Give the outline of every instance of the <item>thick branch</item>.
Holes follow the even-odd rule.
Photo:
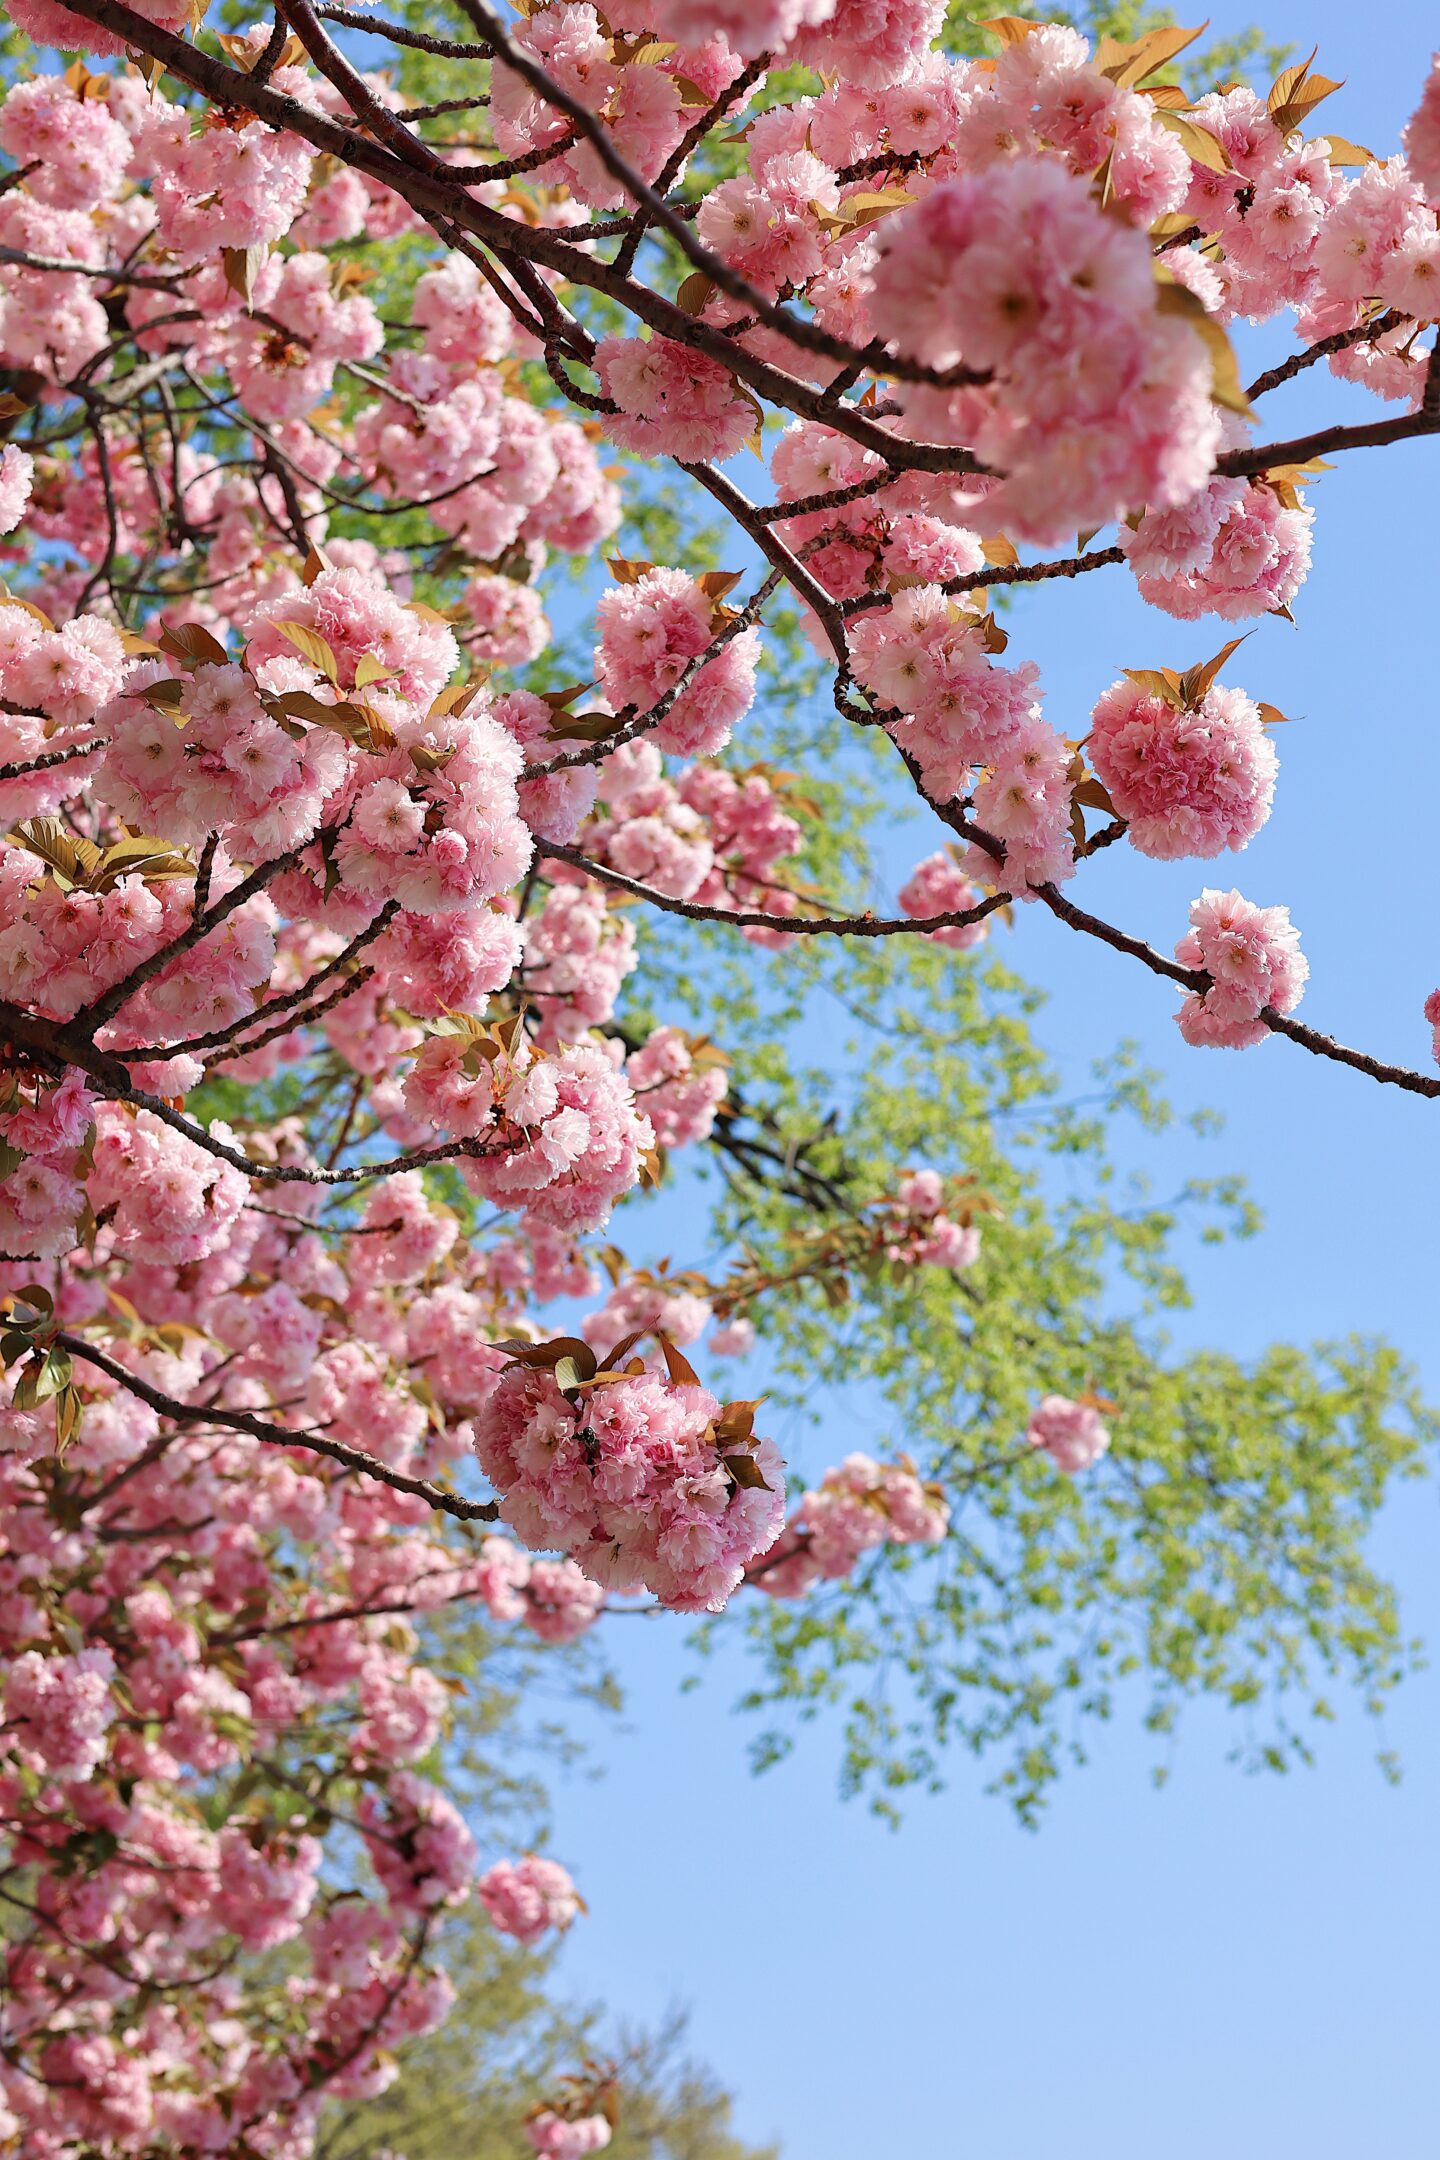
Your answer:
[[[302,986],[268,1002],[224,1027],[171,1044],[127,1048],[124,1054],[128,1062],[167,1060],[212,1048],[234,1045],[237,1037],[305,1004],[327,980],[341,971],[366,947],[382,934],[398,910],[398,901],[386,901],[373,921],[337,954],[309,976]],[[252,1040],[239,1047],[245,1052],[260,1046]],[[290,1025],[302,1025],[311,1015],[301,1014]]]
[[[715,326],[700,320],[548,227],[529,225],[478,203],[446,167],[424,173],[374,141],[227,66],[151,23],[117,0],[76,0],[75,11],[124,37],[135,48],[161,60],[170,72],[228,110],[248,110],[391,188],[440,231],[446,223],[470,232],[503,255],[526,257],[577,284],[603,292],[662,334],[707,353],[770,402],[833,427],[898,469],[969,475],[984,470],[969,451],[944,444],[929,444],[891,435],[854,405],[838,404],[811,384],[764,361]],[[846,363],[864,362],[865,354],[845,346]]]
[[[1301,464],[1333,452],[1370,447],[1378,447],[1440,433],[1440,335],[1427,363],[1425,386],[1420,406],[1414,412],[1371,423],[1330,426],[1290,440],[1223,454],[1217,462],[1216,471],[1227,476],[1243,477],[1261,473],[1274,466]]]
[[[714,922],[737,928],[762,928],[791,935],[827,935],[869,937],[931,934],[935,931],[978,924],[1007,904],[1007,895],[993,895],[970,909],[924,918],[887,918],[868,915],[833,917],[795,917],[757,911],[729,910],[693,901],[674,898],[589,858],[578,848],[545,841],[541,854],[562,860],[599,881],[665,911],[699,922]]]

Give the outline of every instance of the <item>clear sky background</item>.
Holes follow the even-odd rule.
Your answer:
[[[567,1987],[647,2019],[689,2004],[694,2045],[736,2091],[742,2131],[781,2139],[787,2159],[1213,2160],[1217,2152],[1310,2160],[1434,2160],[1440,2145],[1439,1680],[1427,1675],[1405,1687],[1383,1735],[1406,1764],[1398,1790],[1375,1770],[1376,1732],[1354,1706],[1322,1737],[1316,1771],[1249,1779],[1224,1761],[1234,1737],[1219,1712],[1187,1717],[1164,1790],[1150,1785],[1153,1750],[1131,1715],[1095,1736],[1092,1766],[1064,1778],[1039,1834],[1023,1833],[958,1757],[943,1797],[912,1800],[898,1835],[836,1797],[837,1733],[818,1726],[784,1767],[756,1781],[746,1771],[747,1722],[728,1715],[743,1668],[722,1658],[687,1696],[683,1622],[626,1620],[610,1637],[629,1696],[623,1730],[595,1729],[606,1774],[560,1784],[555,1851],[572,1863],[591,1906],[561,1957]],[[1274,818],[1233,871],[1248,898],[1289,903],[1313,969],[1301,1017],[1348,1040],[1422,1068],[1429,1054],[1420,1002],[1440,978],[1435,821],[1440,795],[1440,443],[1346,456],[1316,489],[1316,565],[1297,605],[1298,629],[1264,620],[1233,676],[1300,720],[1280,733],[1281,779]],[[1352,1329],[1388,1333],[1418,1362],[1440,1400],[1436,1315],[1440,1111],[1275,1043],[1242,1055],[1187,1051],[1173,1028],[1169,989],[1033,911],[1022,911],[1010,948],[1017,965],[1052,992],[1039,1037],[1076,1077],[1122,1033],[1137,1036],[1182,1108],[1213,1104],[1228,1121],[1219,1143],[1174,1135],[1147,1152],[1162,1181],[1236,1168],[1249,1176],[1269,1226],[1252,1244],[1193,1253],[1196,1310],[1175,1322],[1179,1339],[1250,1353],[1277,1335],[1307,1340]],[[1348,83],[1319,119],[1382,153],[1394,148],[1440,34],[1435,0],[1365,7],[1339,0],[1220,0],[1217,33],[1255,20]],[[1223,624],[1178,625],[1143,609],[1119,571],[1024,601],[1009,616],[1013,652],[1041,662],[1050,718],[1069,733],[1122,665],[1190,664],[1225,641]],[[1084,898],[1169,949],[1205,876],[1193,865],[1152,865],[1116,849],[1085,871]],[[1394,1507],[1377,1543],[1414,1628],[1440,1644],[1435,1491],[1422,1485]],[[1320,370],[1266,402],[1266,433],[1286,434],[1338,413],[1380,410]],[[873,1438],[862,1405],[822,1441],[827,1461]],[[910,826],[896,875],[939,841]]]

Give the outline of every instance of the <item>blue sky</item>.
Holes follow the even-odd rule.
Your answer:
[[[744,2132],[782,2138],[788,2160],[980,2155],[992,2160],[1213,2160],[1217,2149],[1316,2160],[1433,2160],[1440,2109],[1440,1893],[1434,1828],[1440,1792],[1440,1682],[1428,1675],[1404,1688],[1384,1734],[1406,1762],[1398,1790],[1376,1772],[1374,1729],[1353,1709],[1322,1740],[1317,1771],[1248,1779],[1223,1761],[1231,1736],[1218,1712],[1188,1718],[1163,1792],[1133,1718],[1099,1735],[1091,1767],[1066,1778],[1038,1836],[1021,1833],[961,1760],[945,1796],[913,1801],[898,1836],[835,1796],[836,1734],[812,1731],[787,1766],[757,1781],[745,1769],[746,1724],[728,1715],[741,1668],[722,1657],[699,1691],[682,1696],[684,1626],[626,1620],[610,1639],[629,1694],[624,1731],[596,1729],[605,1774],[560,1785],[555,1850],[573,1864],[592,1908],[562,1953],[566,1985],[639,2017],[688,2003],[694,2044],[735,2089]],[[1440,796],[1435,558],[1440,443],[1342,459],[1317,488],[1316,562],[1291,628],[1265,620],[1233,672],[1251,692],[1302,718],[1283,731],[1276,815],[1234,873],[1249,898],[1289,903],[1313,969],[1301,1016],[1343,1038],[1422,1067],[1429,1049],[1419,1005],[1440,978],[1434,807]],[[1014,961],[1052,993],[1040,1037],[1076,1075],[1123,1032],[1138,1037],[1182,1107],[1213,1104],[1227,1119],[1219,1144],[1171,1137],[1148,1154],[1163,1179],[1241,1169],[1266,1210],[1268,1231],[1248,1246],[1193,1254],[1197,1309],[1177,1325],[1182,1339],[1251,1352],[1272,1337],[1383,1330],[1418,1360],[1437,1398],[1437,1106],[1388,1092],[1277,1042],[1245,1055],[1187,1052],[1171,1023],[1172,995],[1123,961],[1026,912],[1013,938]],[[1414,106],[1440,23],[1432,0],[1376,8],[1270,0],[1259,11],[1223,0],[1217,33],[1255,19],[1347,83],[1324,117],[1383,154]],[[1069,732],[1122,665],[1188,664],[1220,646],[1223,625],[1176,626],[1146,612],[1121,576],[1094,578],[1014,610],[1011,649],[1041,662],[1050,717]],[[1086,899],[1169,948],[1202,879],[1192,865],[1143,865],[1117,848],[1086,872]],[[1422,1486],[1393,1509],[1378,1542],[1413,1627],[1440,1643],[1435,1494]],[[1267,402],[1267,430],[1282,434],[1365,404],[1321,371]],[[861,1404],[852,1428],[825,1435],[828,1458],[868,1438]],[[911,827],[897,871],[934,843]]]

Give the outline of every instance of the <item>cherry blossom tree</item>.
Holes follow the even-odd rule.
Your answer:
[[[1061,1718],[1143,1669],[1157,1728],[1198,1688],[1274,1713],[1252,1747],[1278,1761],[1305,1748],[1284,1700],[1332,1672],[1380,1694],[1403,1662],[1392,1599],[1363,1562],[1364,1528],[1433,1428],[1395,1355],[1372,1345],[1176,1360],[1150,1322],[1184,1293],[1167,1248],[1179,1210],[1109,1199],[1108,1114],[1161,1115],[1144,1075],[1110,1067],[1097,1119],[1059,1101],[991,934],[1037,908],[1173,986],[1187,1044],[1332,1059],[1369,1085],[1440,1097],[1440,1075],[1388,1063],[1295,1017],[1309,969],[1283,900],[1205,884],[1166,954],[1077,899],[1099,850],[1211,863],[1256,836],[1282,783],[1274,706],[1241,687],[1274,671],[1230,627],[1290,614],[1304,584],[1325,463],[1440,433],[1440,62],[1392,157],[1326,132],[1332,84],[1307,62],[1262,89],[1178,72],[1197,33],[1158,27],[1128,41],[1005,17],[966,43],[938,0],[573,0],[380,11],[295,1],[220,23],[186,0],[18,0],[0,120],[0,528],[15,587],[0,590],[0,1288],[5,1979],[0,2144],[41,2156],[308,2155],[327,2110],[364,2107],[453,1996],[437,1945],[460,1907],[524,1947],[554,1939],[583,1909],[568,1868],[544,1852],[489,1853],[446,1782],[464,1677],[445,1662],[448,1622],[560,1653],[618,1611],[749,1617],[771,1701],[804,1714],[843,1694],[850,1782],[932,1776],[939,1739],[1009,1749],[997,1781],[1028,1813],[1067,1750]],[[1058,726],[996,611],[1016,588],[1130,577],[1151,609],[1152,648]],[[774,1419],[820,1384],[851,1384],[900,1430],[788,1485]],[[556,2080],[522,2125],[531,2150],[564,2160],[608,2146],[624,2093],[594,2064]],[[1265,400],[1311,367],[1365,386],[1389,412],[1285,438]],[[843,1108],[802,1061],[806,1003],[838,996],[873,1041]],[[874,835],[902,799],[930,831],[890,913],[870,905]],[[1227,331],[1239,319],[1283,328],[1287,354],[1244,387]],[[671,1189],[688,1252],[649,1256],[637,1196]],[[1085,1197],[1057,1202],[1034,1165],[1050,1149],[1089,1166]],[[1223,1179],[1179,1199],[1244,1231],[1244,1201]],[[907,1703],[854,1688],[857,1664],[904,1671]],[[1440,1008],[1416,976],[1417,1056]],[[1139,1286],[1140,1312],[1116,1316],[1113,1271]],[[738,1357],[770,1397],[727,1390]]]

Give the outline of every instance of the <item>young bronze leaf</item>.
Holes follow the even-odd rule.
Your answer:
[[[739,1451],[721,1457],[724,1466],[737,1486],[744,1489],[771,1489],[754,1456],[747,1452]]]
[[[333,650],[326,640],[307,626],[290,620],[275,622],[274,628],[281,632],[311,664],[330,681],[338,685],[338,663]]]
[[[0,584],[0,605],[15,607],[21,609],[39,621],[46,630],[53,632],[55,628],[54,622],[44,610],[34,603],[11,593],[4,586]]]
[[[158,645],[166,654],[183,661],[192,668],[202,664],[226,666],[229,657],[223,645],[203,626],[193,623],[170,624],[163,622]]]
[[[1160,27],[1142,34],[1129,48],[1127,56],[1116,64],[1102,65],[1101,72],[1123,89],[1135,89],[1146,76],[1168,63],[1197,41],[1208,26],[1208,21],[1197,28]]]
[[[1236,357],[1225,330],[1205,309],[1202,302],[1186,288],[1172,281],[1164,266],[1157,264],[1157,312],[1182,316],[1207,345],[1212,367],[1211,397],[1216,404],[1247,417],[1253,417],[1253,411],[1241,385]]]
[[[1225,664],[1251,633],[1246,633],[1228,642],[1211,660],[1188,671],[1182,676],[1180,685],[1186,706],[1197,707],[1215,682]]]
[[[354,673],[354,686],[358,690],[375,683],[394,680],[401,671],[393,668],[388,668],[372,654],[364,653],[357,662]]]
[[[841,213],[848,227],[854,229],[876,221],[899,209],[908,207],[915,199],[905,188],[893,187],[871,191],[859,191],[843,201]]]
[[[700,1386],[699,1377],[683,1354],[667,1335],[658,1331],[656,1338],[664,1358],[670,1379],[677,1385]]]
[[[1085,779],[1075,788],[1073,799],[1077,805],[1098,810],[1108,815],[1115,815],[1115,807],[1107,791],[1101,782],[1092,776]]]
[[[634,1347],[649,1333],[648,1328],[631,1332],[623,1337],[609,1350],[601,1361],[599,1369],[601,1373],[616,1370]]]
[[[1125,669],[1124,676],[1148,695],[1157,697],[1177,710],[1183,709],[1186,702],[1179,677],[1172,670],[1136,669]]]
[[[1020,43],[1033,34],[1039,25],[1035,21],[1010,16],[986,19],[979,27],[992,31],[1004,47],[1012,46]]]
[[[185,686],[179,679],[168,678],[144,686],[140,694],[145,703],[171,717],[182,718],[181,706]]]
[[[688,315],[694,317],[701,315],[715,287],[712,280],[704,271],[692,271],[683,281],[676,292],[676,304]]]
[[[423,774],[429,774],[442,769],[455,756],[455,746],[437,747],[421,743],[411,743],[408,747],[408,754],[417,771]]]
[[[263,245],[253,245],[242,248],[223,248],[221,253],[227,287],[239,296],[247,309],[251,306],[256,281],[268,257],[269,249]]]
[[[697,580],[701,590],[710,600],[720,601],[741,582],[743,571],[732,572],[715,570],[702,573]]]
[[[1177,85],[1171,84],[1148,85],[1140,86],[1140,93],[1159,108],[1177,111],[1187,111],[1190,102],[1184,90]]]
[[[1158,106],[1153,117],[1170,132],[1176,135],[1193,160],[1211,170],[1227,172],[1233,169],[1230,158],[1219,140],[1207,129],[1186,115]]]
[[[548,732],[547,740],[600,742],[622,729],[626,724],[623,716],[596,712],[571,716],[552,725]]]
[[[446,717],[463,714],[483,685],[478,677],[468,682],[449,687],[441,691],[432,702],[428,714],[429,718]]]
[[[535,1370],[554,1370],[565,1360],[573,1367],[577,1381],[592,1379],[599,1366],[592,1347],[580,1337],[561,1336],[544,1342],[528,1343],[506,1340],[495,1345],[517,1361]]]
[[[1318,52],[1318,43],[1305,61],[1282,70],[1273,83],[1267,97],[1267,109],[1272,116],[1282,109],[1303,81]]]
[[[12,830],[8,836],[11,841],[38,857],[51,870],[67,881],[74,881],[79,870],[80,860],[75,842],[58,820],[52,817],[36,817],[24,822]]]

